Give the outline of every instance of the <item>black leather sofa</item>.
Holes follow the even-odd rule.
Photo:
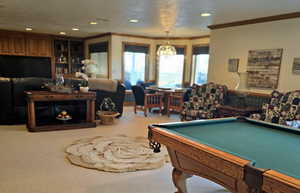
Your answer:
[[[21,124],[26,122],[26,102],[25,95],[24,91],[31,90],[42,90],[42,87],[45,82],[51,81],[51,79],[47,78],[30,77],[20,78],[6,78],[0,77],[0,92],[1,90],[0,99],[0,124]],[[125,94],[125,87],[122,83],[118,83],[118,87],[116,92],[110,92],[98,90],[96,91],[97,95],[96,104],[96,111],[99,106],[104,98],[110,97],[115,104],[118,112],[122,115],[123,111],[123,105]],[[80,82],[80,80],[65,79],[65,83],[74,85]]]

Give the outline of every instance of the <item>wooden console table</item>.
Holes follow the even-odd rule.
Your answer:
[[[94,127],[96,126],[95,119],[95,107],[96,93],[92,92],[84,93],[78,92],[80,93],[65,94],[67,93],[60,93],[45,91],[25,91],[27,102],[27,126],[28,130],[32,132],[57,130],[70,129],[83,128]],[[75,123],[67,123],[69,122],[59,124],[55,124],[37,125],[36,114],[36,103],[41,101],[48,102],[71,101],[86,101],[86,120],[81,122]],[[55,117],[56,115],[52,115]]]

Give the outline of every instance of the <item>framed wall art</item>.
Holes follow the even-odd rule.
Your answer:
[[[239,63],[239,59],[235,58],[231,58],[233,59],[229,59],[228,62],[228,72],[238,72]]]
[[[294,60],[292,70],[293,74],[295,74],[300,75],[300,58],[294,58]]]
[[[283,49],[266,49],[262,50],[251,50],[249,51],[248,60],[248,64],[247,68],[248,76],[247,83],[249,88],[268,89],[275,89],[278,87],[278,83],[280,72],[280,71]]]

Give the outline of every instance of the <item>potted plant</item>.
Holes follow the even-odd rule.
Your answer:
[[[112,98],[104,98],[100,106],[99,107],[99,111],[97,111],[97,114],[99,118],[100,119],[102,124],[107,125],[113,124],[114,122],[114,118],[120,115],[116,110],[115,103],[110,99]]]
[[[89,91],[88,82],[89,81],[84,81],[81,83],[79,83],[79,91],[81,92],[85,92],[85,93]]]

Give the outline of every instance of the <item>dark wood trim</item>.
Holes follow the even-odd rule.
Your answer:
[[[124,72],[124,57],[125,45],[130,45],[143,46],[148,47],[148,51],[149,49],[147,56],[146,54],[145,67],[145,72],[144,81],[147,81],[146,78],[150,76],[146,74],[149,73],[149,68],[150,62],[151,48],[151,44],[135,42],[122,41],[121,58],[122,56],[121,61],[121,79],[124,83],[125,70]]]
[[[125,37],[140,38],[144,39],[161,40],[186,40],[186,39],[190,40],[199,39],[209,38],[211,36],[209,35],[198,36],[186,37],[168,37],[170,38],[164,37],[155,37],[139,35],[127,34],[122,33],[118,33],[108,32],[110,33],[105,33],[93,36],[90,36],[83,39],[85,40],[97,38],[100,38],[106,36],[111,36],[113,35]]]
[[[110,33],[104,33],[92,36],[85,37],[84,40],[95,39],[95,38],[99,38],[107,36],[111,36],[113,34],[109,32]]]
[[[187,63],[187,45],[185,45],[183,46],[184,50],[184,58],[183,73],[181,87],[182,85],[182,88],[185,83],[185,78],[186,68],[188,64]],[[176,46],[179,47],[181,46]]]
[[[271,16],[263,17],[252,19],[238,21],[225,23],[221,24],[217,24],[208,26],[208,28],[212,30],[217,29],[232,27],[237,26],[253,24],[260,23],[270,22],[274,21],[290,19],[295,18],[299,18],[300,16],[300,12],[292,12],[294,13],[289,13],[285,14],[275,15]]]
[[[125,44],[126,43],[122,42],[121,55],[121,79],[124,83],[125,82],[124,79],[124,72],[125,74],[124,69],[124,56]]]
[[[109,39],[108,43],[109,41],[108,56],[108,79],[112,79],[112,38],[110,35]]]
[[[164,40],[168,40],[166,39],[173,40],[188,40],[201,39],[208,38],[211,36],[209,35],[196,36],[186,37],[168,37],[170,38],[164,37],[146,36],[142,35],[138,35],[121,33],[117,33],[111,32],[103,33],[96,35],[85,37],[77,37],[64,35],[60,35],[45,33],[34,32],[22,31],[10,30],[0,29],[0,31],[11,32],[17,32],[26,34],[39,35],[47,35],[52,37],[55,39],[60,39],[75,40],[82,41],[92,39],[99,38],[107,36],[111,36],[113,35],[126,37],[141,38],[145,39]]]
[[[201,39],[208,38],[211,36],[209,35],[202,35],[204,36],[200,36],[184,37],[168,37],[170,38],[162,37],[155,37],[151,38],[150,36],[150,39],[161,40],[188,40]]]
[[[47,36],[54,39],[60,39],[76,41],[83,41],[84,39],[84,38],[68,36],[64,35],[57,35],[45,33],[34,32],[26,31],[20,31],[12,30],[0,29],[0,32],[17,33],[23,34],[22,33],[25,35],[29,35],[44,36],[44,37]]]
[[[190,40],[199,39],[210,38],[210,35],[204,35],[202,36],[189,37],[188,39]]]

